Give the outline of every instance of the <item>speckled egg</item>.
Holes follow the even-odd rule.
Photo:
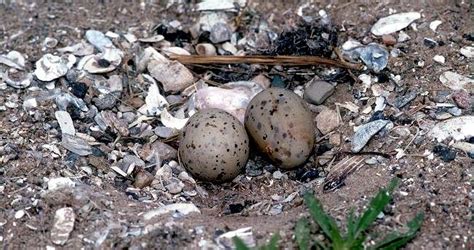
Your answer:
[[[284,169],[291,169],[305,162],[311,153],[314,145],[315,126],[314,125],[311,112],[308,108],[304,100],[294,93],[288,90],[280,88],[269,88],[256,95],[250,102],[247,108],[245,118],[245,126],[249,135],[255,142],[259,149],[263,152],[280,167]]]
[[[199,180],[218,183],[232,180],[234,178],[244,170],[249,154],[249,139],[244,127],[234,116],[220,109],[205,109],[193,115],[188,121],[182,132],[179,150],[180,159],[186,170]]]

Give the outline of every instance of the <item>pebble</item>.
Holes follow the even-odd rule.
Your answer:
[[[433,153],[441,158],[443,161],[448,162],[453,161],[456,157],[456,152],[453,150],[445,146],[440,144],[441,145],[436,145],[433,149]]]
[[[76,133],[72,119],[70,115],[67,111],[56,111],[55,114],[56,120],[58,121],[62,134],[76,135],[74,134]]]
[[[169,145],[160,141],[156,141],[150,144],[145,144],[141,150],[139,152],[140,157],[145,160],[149,162],[167,161],[175,159],[177,159],[177,150],[172,147]]]
[[[451,108],[450,108],[447,110],[451,115],[456,116],[460,116],[462,114],[462,110],[457,107],[453,107]]]
[[[69,178],[65,177],[58,177],[56,178],[52,178],[47,182],[48,190],[49,191],[53,191],[65,188],[69,189],[74,187],[76,183]]]
[[[417,92],[415,91],[411,91],[406,94],[402,96],[398,97],[394,100],[394,106],[399,109],[405,106],[409,103],[416,98],[417,94]]]
[[[406,12],[402,13],[398,13],[380,19],[372,26],[371,31],[375,36],[380,36],[396,32],[405,28],[417,19],[421,18],[421,14],[417,12]]]
[[[25,210],[21,209],[21,210],[16,211],[14,215],[15,219],[19,219],[23,218],[26,213]]]
[[[338,133],[334,133],[329,136],[329,144],[330,144],[336,147],[341,145],[342,141],[341,136],[342,135]]]
[[[447,71],[440,75],[439,79],[443,85],[453,90],[462,90],[464,89],[468,91],[468,92],[473,89],[474,81],[474,79],[469,78],[452,71]]]
[[[177,178],[173,177],[172,177],[167,181],[169,182],[165,187],[171,195],[172,194],[177,194],[181,193],[181,192],[185,186],[183,182]]]
[[[92,154],[92,149],[88,143],[84,140],[76,136],[71,135],[67,134],[63,134],[62,137],[61,145],[68,150],[74,153],[79,155],[84,156]]]
[[[154,177],[152,174],[145,170],[141,170],[135,175],[135,179],[133,184],[134,186],[135,187],[141,189],[151,184],[154,178]]]
[[[220,43],[231,40],[230,39],[232,34],[227,24],[220,22],[213,25],[210,31],[210,38],[211,42],[215,43]]]
[[[189,86],[194,83],[194,78],[190,70],[180,63],[176,61],[166,62],[165,63],[155,60],[151,60],[148,65],[148,70],[153,77],[157,80],[162,83],[164,92],[178,92],[183,90]]]
[[[114,108],[117,102],[117,98],[114,93],[109,93],[111,94],[101,95],[99,97],[93,98],[94,105],[96,106],[98,110],[106,110]]]
[[[339,117],[336,111],[328,108],[323,110],[317,115],[315,119],[317,127],[322,134],[325,135],[337,128],[340,124]]]
[[[39,80],[48,82],[56,79],[63,76],[68,72],[69,68],[67,64],[68,62],[64,59],[60,57],[49,54],[45,54],[42,58],[35,63],[36,68],[34,73]]]
[[[187,215],[191,213],[201,213],[200,211],[194,204],[190,203],[176,203],[172,204],[169,204],[153,210],[144,213],[143,216],[144,220],[150,220],[158,216],[159,216],[170,213],[178,213],[182,215]]]
[[[370,122],[363,125],[358,128],[353,137],[351,143],[351,148],[352,152],[356,153],[361,151],[362,149],[368,142],[371,138],[387,125],[391,122],[387,120],[376,120],[371,122]]]
[[[471,106],[471,98],[469,94],[466,91],[462,90],[457,90],[452,96],[453,99],[457,106],[463,109],[469,109]]]
[[[397,39],[392,35],[383,35],[382,38],[383,43],[388,46],[392,46],[396,44],[397,43]]]
[[[440,55],[435,55],[433,58],[434,61],[438,63],[443,64],[445,63],[445,57]]]
[[[409,35],[402,31],[400,31],[398,35],[398,42],[401,43],[409,40],[412,38]]]
[[[423,40],[423,44],[429,48],[431,48],[431,49],[436,47],[437,45],[438,47],[438,42],[437,42],[434,40],[430,38],[426,38],[426,36]]]
[[[73,82],[70,84],[71,88],[71,93],[75,96],[79,98],[84,99],[84,98],[86,95],[88,88],[88,87],[85,83],[79,82]]]
[[[274,179],[278,179],[278,180],[283,178],[283,174],[282,172],[277,170],[278,171],[273,172],[272,176],[273,176]]]
[[[435,125],[428,134],[430,137],[435,138],[439,142],[446,140],[444,139],[452,138],[457,141],[472,137],[474,136],[474,126],[471,125],[474,124],[474,116],[462,116],[456,117],[451,119],[440,122]]]
[[[474,57],[474,47],[470,46],[465,46],[460,49],[460,53],[464,56],[468,58],[470,58]]]
[[[106,49],[104,48],[110,48],[114,46],[111,40],[105,36],[102,32],[95,30],[88,30],[85,35],[88,42],[90,43],[96,48],[100,51],[102,52]]]
[[[441,23],[442,25],[442,21],[438,20],[434,20],[436,21],[432,21],[429,25],[429,27],[432,31],[436,32],[436,30]]]
[[[312,104],[319,105],[323,103],[327,98],[333,94],[335,89],[334,85],[331,84],[325,81],[319,80],[315,78],[313,78],[310,82],[306,84],[306,86],[304,90],[304,94],[303,96],[305,100]]]
[[[73,229],[76,216],[72,208],[70,207],[64,207],[64,208],[57,209],[55,213],[53,225],[50,232],[51,240],[54,244],[61,245],[65,244],[69,238],[69,236]]]

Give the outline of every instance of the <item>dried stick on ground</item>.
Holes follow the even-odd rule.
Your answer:
[[[184,64],[239,64],[243,63],[248,64],[257,64],[280,65],[305,66],[312,65],[321,65],[337,67],[358,70],[362,70],[362,65],[345,62],[314,56],[269,56],[257,55],[235,56],[213,56],[191,55],[177,55],[173,54],[169,57]]]

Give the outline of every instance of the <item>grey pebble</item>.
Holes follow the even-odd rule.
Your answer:
[[[351,148],[352,152],[356,153],[360,151],[368,142],[371,138],[373,136],[376,134],[387,125],[391,121],[387,120],[377,120],[370,122],[361,126],[355,133],[352,139]]]

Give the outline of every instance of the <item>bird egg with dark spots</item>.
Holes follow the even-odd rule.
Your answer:
[[[269,88],[256,95],[250,102],[247,108],[245,118],[245,126],[249,135],[253,140],[259,149],[263,152],[280,167],[284,169],[292,169],[304,163],[312,152],[315,138],[315,127],[313,121],[312,114],[304,100],[293,92],[282,88]]]
[[[218,183],[230,181],[238,175],[244,170],[249,154],[249,139],[244,127],[239,120],[232,115],[220,109],[205,109],[193,115],[186,124],[181,134],[181,140],[179,148],[179,156],[182,163],[186,170],[199,180]]]

